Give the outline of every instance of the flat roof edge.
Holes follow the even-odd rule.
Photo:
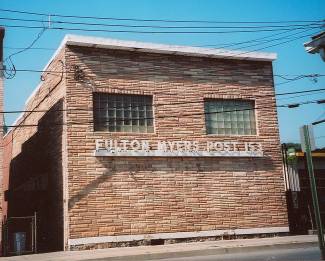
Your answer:
[[[75,35],[66,35],[65,40],[65,45],[88,47],[108,49],[113,49],[133,51],[153,53],[159,53],[179,55],[198,57],[205,57],[227,59],[244,60],[267,61],[274,61],[277,57],[276,53],[253,52],[247,51],[236,51],[224,49],[207,48],[186,46],[173,45],[161,44],[145,42],[129,41],[106,38]]]

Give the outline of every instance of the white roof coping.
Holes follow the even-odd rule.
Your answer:
[[[244,60],[267,61],[274,61],[278,56],[274,53],[256,52],[242,51],[234,51],[225,49],[207,48],[186,46],[174,45],[161,44],[145,42],[131,41],[120,40],[108,38],[85,36],[77,35],[73,35],[67,34],[61,44],[99,48],[125,50],[142,52],[155,53],[164,53],[178,55],[190,56],[209,57],[213,58],[234,59]]]

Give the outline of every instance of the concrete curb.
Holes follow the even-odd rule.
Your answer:
[[[289,243],[264,245],[260,246],[244,246],[222,247],[217,247],[217,245],[215,249],[188,250],[162,253],[153,253],[133,255],[119,256],[104,257],[96,258],[96,257],[88,259],[83,259],[83,261],[95,261],[93,260],[100,261],[139,261],[155,259],[179,258],[184,257],[199,256],[218,255],[230,253],[244,253],[257,251],[261,250],[280,249],[286,249],[305,248],[318,246],[318,242],[291,242]]]

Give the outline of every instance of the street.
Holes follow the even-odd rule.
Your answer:
[[[314,235],[302,235],[298,236],[276,237],[270,238],[246,239],[226,240],[169,244],[163,245],[113,248],[79,251],[63,251],[28,255],[5,257],[1,257],[0,260],[17,261],[67,261],[88,261],[92,260],[103,261],[140,261],[149,260],[153,261],[157,260],[168,261],[201,261],[224,260],[288,260],[320,260],[320,254],[317,242],[317,237]]]
[[[230,260],[234,261],[237,260],[243,261],[247,260],[252,261],[263,260],[267,261],[274,260],[293,260],[297,261],[308,260],[320,260],[319,247],[310,247],[306,248],[286,249],[275,249],[256,251],[252,251],[245,253],[240,253],[230,254],[232,253],[204,256],[196,256],[176,258],[163,259],[158,260],[164,261],[203,261],[226,260]],[[159,259],[153,259],[151,261],[157,260]]]

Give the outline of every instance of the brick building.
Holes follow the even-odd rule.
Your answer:
[[[27,235],[27,241],[33,241],[39,251],[84,249],[129,244],[151,243],[188,238],[221,237],[227,235],[276,234],[288,232],[288,227],[272,69],[275,54],[239,52],[123,41],[101,38],[67,35],[44,70],[42,81],[26,103],[26,110],[15,123],[18,127],[11,130],[5,137],[4,175],[7,179],[3,186],[6,192],[4,220],[13,217],[32,216],[37,213],[35,234]]]

